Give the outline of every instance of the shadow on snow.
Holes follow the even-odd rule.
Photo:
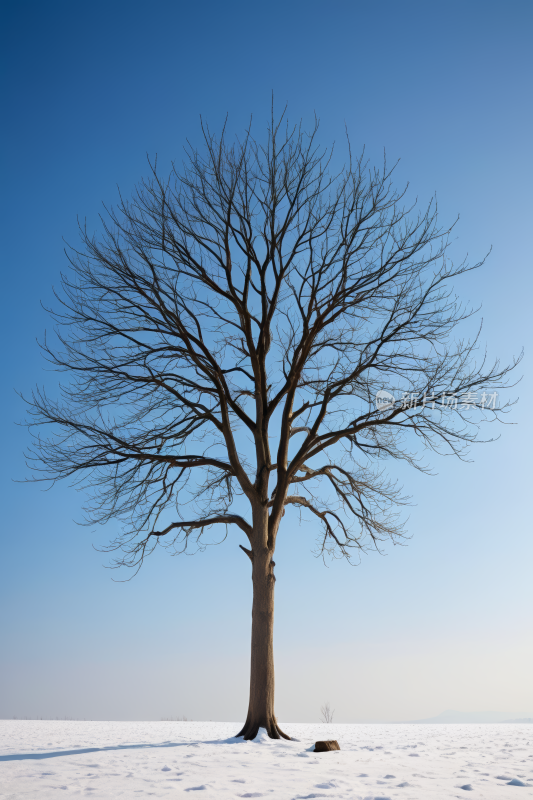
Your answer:
[[[100,747],[36,753],[4,755],[0,756],[0,762],[23,760],[38,760],[66,756],[109,751],[117,751],[129,749],[145,749],[179,747],[197,747],[201,744],[231,744],[243,742],[242,737],[233,737],[223,740],[209,740],[198,742],[165,742],[157,744],[137,744]]]

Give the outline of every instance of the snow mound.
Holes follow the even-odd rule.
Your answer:
[[[271,744],[280,741],[269,738],[266,728],[259,728],[257,736],[252,740],[254,744]]]

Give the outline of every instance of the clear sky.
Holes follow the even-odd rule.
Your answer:
[[[251,596],[250,563],[238,548],[239,535],[192,558],[154,555],[131,583],[113,583],[105,558],[91,546],[109,541],[114,527],[93,531],[75,526],[83,497],[63,484],[44,494],[41,486],[12,483],[26,474],[22,456],[28,433],[14,424],[25,412],[13,389],[28,391],[37,382],[53,388],[56,378],[45,371],[35,340],[51,325],[40,303],[49,303],[65,262],[62,237],[75,244],[77,215],[97,229],[101,203],[114,203],[118,185],[126,195],[146,170],[146,153],[166,164],[181,157],[184,140],[199,141],[199,114],[218,127],[229,113],[228,129],[240,133],[252,113],[257,133],[264,127],[272,94],[293,120],[320,116],[322,142],[341,141],[346,123],[356,151],[365,145],[371,158],[399,158],[398,183],[409,180],[414,194],[427,201],[436,191],[443,222],[460,216],[454,253],[477,259],[493,248],[484,271],[468,275],[456,288],[464,300],[483,303],[484,335],[490,353],[506,359],[531,344],[532,8],[530,0],[452,2],[308,0],[253,2],[31,2],[2,3],[3,117],[2,130],[2,447],[0,715],[150,720],[179,715],[195,719],[242,720],[247,708]],[[286,515],[277,548],[276,627],[277,707],[280,721],[314,721],[324,700],[330,700],[339,722],[421,719],[448,709],[533,713],[533,543],[531,517],[531,359],[526,349],[519,403],[499,442],[474,448],[470,464],[432,457],[436,478],[393,467],[416,504],[410,511],[408,546],[365,557],[358,568],[335,562],[327,568],[313,557],[314,528]]]

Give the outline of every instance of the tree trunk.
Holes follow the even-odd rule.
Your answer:
[[[248,740],[254,739],[260,727],[265,728],[270,738],[277,739],[281,738],[290,739],[278,726],[274,710],[275,679],[274,672],[273,639],[274,615],[274,593],[275,579],[273,571],[274,565],[271,552],[267,547],[260,552],[254,552],[252,562],[253,599],[252,616],[250,695],[247,718],[244,726],[237,736],[242,736]]]

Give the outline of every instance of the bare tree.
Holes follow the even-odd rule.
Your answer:
[[[250,133],[232,143],[203,127],[203,148],[186,147],[185,163],[163,181],[155,163],[134,194],[103,214],[101,236],[92,235],[80,225],[81,245],[68,251],[69,265],[55,314],[59,345],[42,344],[52,365],[70,376],[57,401],[37,389],[32,397],[30,425],[39,425],[31,455],[40,480],[70,478],[93,491],[86,511],[88,523],[123,520],[122,533],[107,548],[117,553],[112,565],[138,568],[158,544],[177,552],[206,543],[206,530],[216,525],[238,530],[246,539],[239,545],[251,561],[253,586],[250,698],[247,719],[239,735],[252,740],[261,725],[272,738],[287,737],[278,727],[274,711],[274,553],[280,524],[288,505],[315,516],[321,529],[317,552],[347,558],[404,535],[397,506],[406,500],[376,464],[389,457],[426,469],[416,457],[417,447],[464,456],[465,447],[478,438],[477,418],[499,418],[501,410],[474,394],[500,388],[510,367],[475,360],[476,341],[454,340],[451,333],[471,312],[459,306],[447,285],[452,279],[481,265],[453,264],[447,259],[449,229],[439,228],[434,201],[419,213],[403,205],[405,193],[394,188],[389,167],[369,168],[362,155],[333,174],[331,153],[317,145],[317,125],[309,132],[273,119],[262,141]],[[396,401],[376,407],[375,394],[385,388]],[[44,424],[51,426],[51,436],[40,433]]]
[[[330,708],[329,700],[323,705],[322,705],[320,709],[321,715],[321,721],[325,723],[329,724],[333,722],[334,710]]]

